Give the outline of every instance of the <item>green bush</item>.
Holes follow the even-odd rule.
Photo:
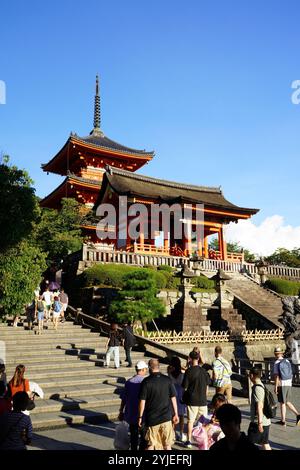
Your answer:
[[[202,275],[201,276],[194,278],[193,281],[192,281],[196,288],[205,289],[215,289],[215,282]]]
[[[300,294],[300,282],[291,281],[283,279],[274,278],[270,278],[270,279],[266,281],[265,286],[266,287],[280,294],[287,295],[296,296]]]
[[[156,285],[156,287],[159,289],[163,289],[167,287],[167,278],[164,274],[163,272],[155,271],[147,269],[148,272],[151,273],[155,281]]]
[[[109,264],[101,264],[92,266],[82,273],[80,281],[80,287],[103,286],[108,286],[116,288],[122,288],[124,284],[124,277],[128,274],[136,271],[140,272],[141,268],[124,264],[116,264],[113,263]],[[147,268],[143,268],[151,274],[158,289],[166,288],[167,284],[167,278],[164,271],[159,272],[155,270]]]
[[[162,266],[158,266],[157,269],[159,271],[163,271],[169,273],[173,273],[174,269],[170,266],[166,265],[160,265]]]
[[[139,268],[126,265],[111,264],[99,264],[93,266],[85,271],[82,275],[82,287],[99,286],[109,286],[117,288],[121,288],[123,285],[123,280],[125,275]]]

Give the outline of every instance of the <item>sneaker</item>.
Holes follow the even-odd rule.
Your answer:
[[[185,447],[190,448],[188,449],[192,448],[192,443],[190,441],[186,441],[185,443]]]
[[[179,439],[181,442],[185,442],[187,438],[186,434],[182,433],[179,435]]]
[[[286,426],[286,422],[281,420],[279,421],[278,421],[274,424],[280,424],[278,425]]]
[[[300,426],[300,413],[298,416],[297,414],[296,421],[296,426]]]

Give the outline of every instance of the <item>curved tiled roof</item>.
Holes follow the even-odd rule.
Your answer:
[[[80,137],[76,134],[72,134],[71,137],[73,137],[77,140],[105,149],[110,150],[114,150],[119,152],[123,152],[127,154],[142,155],[149,157],[154,157],[154,151],[148,152],[144,149],[142,150],[134,149],[127,147],[112,140],[104,135],[102,131],[97,131],[99,132],[92,131],[92,133],[85,137]]]
[[[220,187],[206,187],[174,182],[150,177],[110,167],[107,167],[107,171],[104,175],[101,192],[103,195],[107,182],[119,194],[137,196],[156,199],[167,202],[176,201],[196,203],[202,203],[207,206],[213,206],[231,210],[236,210],[248,214],[254,214],[258,212],[258,209],[243,208],[235,205],[224,198]]]

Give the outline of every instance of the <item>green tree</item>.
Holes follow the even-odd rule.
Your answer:
[[[132,321],[141,321],[145,330],[147,329],[146,324],[149,321],[163,315],[165,312],[165,307],[160,299],[159,300],[156,296],[158,292],[152,271],[148,271],[140,269],[126,275],[124,279],[124,286],[119,292],[115,300],[111,303],[109,311],[111,317],[119,321],[131,320]]]
[[[295,248],[292,250],[288,250],[284,248],[278,248],[274,253],[264,259],[269,263],[275,265],[279,265],[283,264],[290,267],[300,267],[300,248]]]
[[[80,211],[80,205],[75,199],[67,198],[62,198],[62,207],[60,211],[52,209],[42,209],[42,210],[39,222],[36,224],[34,232],[34,238],[37,245],[40,249],[48,254],[47,259],[48,264],[58,262],[68,254],[77,251],[81,248],[83,240],[82,233],[80,226],[82,222],[83,217]]]
[[[33,224],[36,220],[39,214],[39,209],[35,194],[35,190],[32,186],[33,182],[26,171],[18,169],[17,167],[8,164],[9,158],[4,156],[0,165],[0,224],[1,228],[0,233],[0,252],[5,252],[5,250],[17,244],[23,239],[29,236],[32,230]]]
[[[230,253],[239,253],[244,252],[244,256],[245,262],[253,263],[256,259],[256,256],[248,250],[241,247],[239,243],[230,241],[228,242],[227,243],[227,251]],[[219,250],[219,243],[217,238],[214,238],[209,244],[209,248],[214,250],[217,251]]]
[[[46,256],[38,247],[31,245],[28,241],[24,240],[22,242],[6,250],[6,253],[0,253],[0,317],[7,315],[15,315],[22,312],[25,305],[33,300],[33,292],[40,283],[42,278],[42,274],[46,268],[46,264],[45,260]]]

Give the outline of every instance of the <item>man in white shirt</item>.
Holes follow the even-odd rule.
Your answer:
[[[46,322],[48,321],[53,300],[53,295],[49,288],[47,287],[43,294],[42,300],[46,301],[45,302],[46,310],[46,319],[45,317]]]
[[[292,383],[292,367],[288,359],[284,358],[284,353],[280,347],[276,347],[274,350],[274,354],[276,359],[273,370],[274,380],[275,384],[274,391],[278,398],[278,401],[280,405],[281,415],[281,420],[276,423],[286,427],[286,406],[296,415],[296,425],[300,425],[300,414],[291,401]]]

